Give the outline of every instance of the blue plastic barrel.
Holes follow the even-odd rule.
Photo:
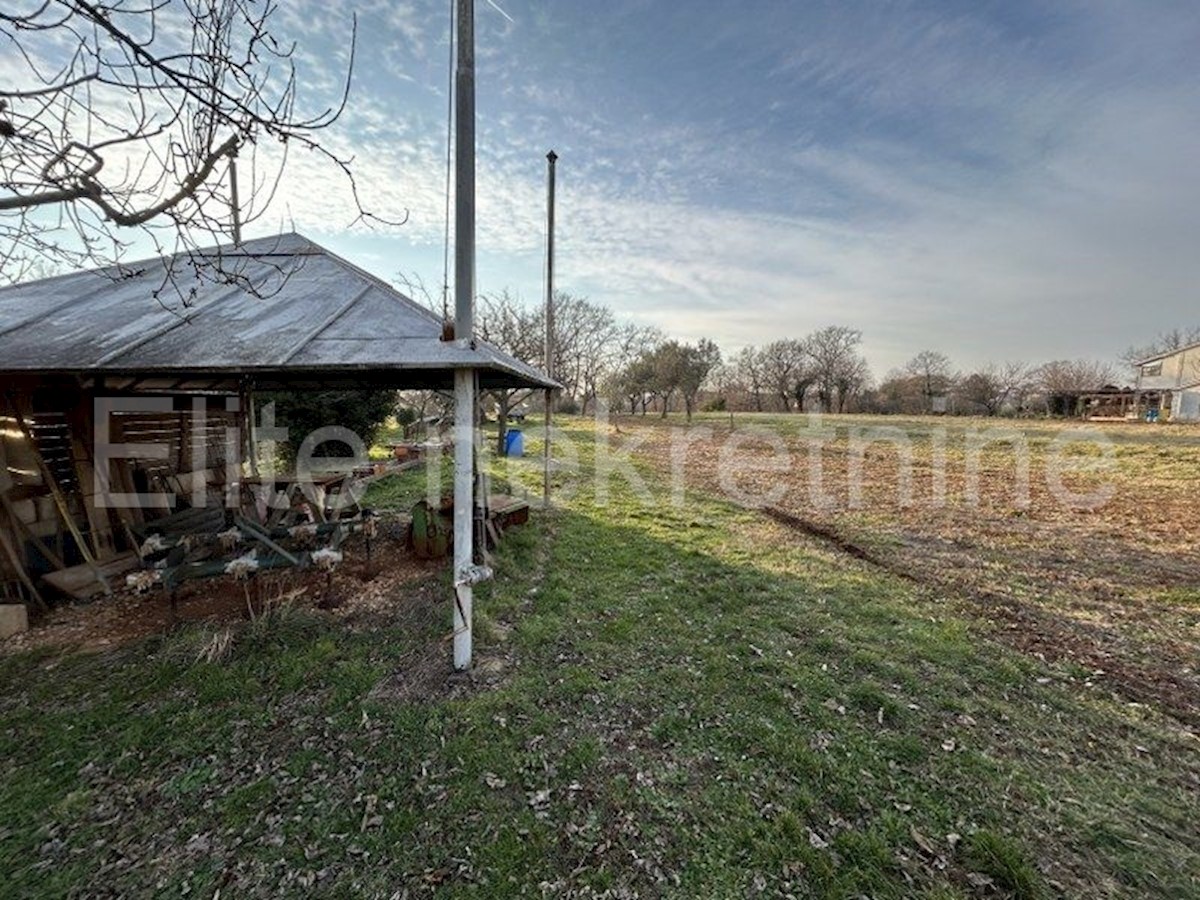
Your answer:
[[[506,430],[505,443],[505,455],[511,457],[522,457],[524,452],[523,435],[521,429],[510,429]]]

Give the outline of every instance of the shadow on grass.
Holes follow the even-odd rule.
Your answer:
[[[417,620],[398,615],[348,628],[307,614],[261,627],[216,664],[194,663],[195,636],[179,635],[104,658],[33,658],[0,661],[1,863],[12,894],[64,894],[99,886],[114,892],[260,896],[514,895],[533,892],[739,897],[753,891],[804,896],[957,897],[998,891],[1037,897],[1053,879],[1089,896],[1186,895],[1199,868],[1189,798],[1195,767],[1156,726],[1040,683],[1036,664],[990,645],[899,581],[801,544],[756,516],[706,501],[678,511],[641,509],[620,494],[604,512],[582,500],[510,535],[497,560],[499,580],[479,593],[481,650],[508,659],[506,679],[493,689],[438,702],[379,701],[371,692],[422,647],[444,645],[450,603]]]

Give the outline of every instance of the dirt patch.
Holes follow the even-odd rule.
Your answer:
[[[425,642],[403,657],[392,672],[370,691],[369,700],[390,703],[410,703],[439,702],[493,689],[503,682],[513,663],[512,654],[508,651],[507,636],[510,630],[506,623],[491,624],[496,639],[485,642],[475,639],[471,669],[461,672],[451,669],[453,633],[448,633],[439,638]],[[450,617],[449,604],[441,584],[429,584],[416,596],[407,613],[408,622],[429,633],[438,631],[433,622],[443,622]]]
[[[1133,660],[1124,650],[1119,633],[1107,629],[1082,627],[1068,619],[1053,616],[1033,607],[994,595],[989,597],[974,597],[978,614],[986,617],[996,626],[995,635],[1006,644],[1051,662],[1070,662],[1087,671],[1086,683],[1105,685],[1121,697],[1148,705],[1174,718],[1194,733],[1200,735],[1200,685],[1195,677],[1185,675],[1189,670],[1183,659],[1163,659],[1161,665],[1150,666]]]
[[[471,669],[464,672],[452,671],[448,664],[451,654],[451,636],[443,639],[426,643],[402,659],[394,672],[376,685],[368,695],[369,700],[387,703],[414,703],[437,702],[458,698],[493,689],[502,683],[511,662],[507,655],[492,649],[482,653],[477,652]]]
[[[343,545],[346,560],[329,578],[315,570],[278,569],[260,573],[248,587],[227,576],[188,582],[177,591],[174,615],[165,592],[156,589],[142,595],[126,589],[88,603],[58,606],[26,632],[0,643],[0,654],[39,649],[101,652],[169,631],[184,624],[206,623],[224,625],[249,619],[251,605],[256,613],[281,604],[327,609],[333,618],[350,623],[389,612],[400,600],[420,590],[423,583],[434,581],[444,562],[416,560],[405,548],[402,538],[391,536],[376,540],[370,567],[366,562],[362,538],[355,538]]]
[[[835,549],[856,559],[887,569],[896,575],[914,581],[918,579],[910,573],[895,570],[887,561],[837,533],[832,527],[813,521],[805,519],[781,509],[769,506],[761,508],[761,513],[786,526],[818,539],[830,545]]]

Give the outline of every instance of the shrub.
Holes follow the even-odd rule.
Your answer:
[[[347,390],[343,391],[295,391],[266,393],[257,398],[258,409],[269,403],[275,403],[275,423],[288,429],[287,439],[281,445],[284,457],[290,461],[294,460],[303,441],[316,430],[328,426],[338,426],[354,432],[368,448],[374,443],[386,419],[395,412],[396,396],[395,391],[377,390]],[[347,456],[350,448],[340,441],[327,441],[314,448],[314,456],[329,457]]]

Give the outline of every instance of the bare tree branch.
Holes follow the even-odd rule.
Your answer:
[[[18,62],[19,76],[0,90],[0,282],[19,280],[35,266],[70,270],[87,266],[111,267],[116,278],[129,274],[122,266],[124,253],[137,235],[149,235],[156,248],[187,256],[186,272],[222,282],[240,277],[222,256],[196,251],[234,236],[231,188],[222,161],[248,150],[238,218],[245,227],[267,211],[292,147],[314,152],[346,180],[357,205],[356,221],[402,224],[408,213],[390,222],[363,208],[352,161],[321,144],[321,133],[341,118],[349,101],[358,23],[350,19],[348,67],[336,102],[312,114],[299,112],[294,46],[282,43],[273,30],[273,0],[41,0],[16,8],[0,12],[0,48]]]

